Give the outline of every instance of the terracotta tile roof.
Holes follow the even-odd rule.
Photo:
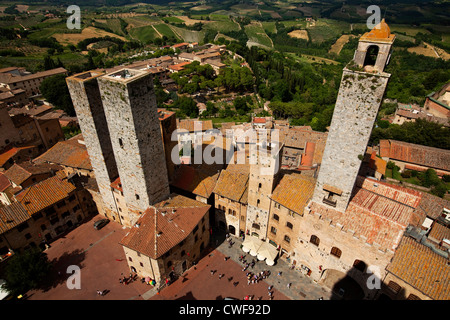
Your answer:
[[[253,120],[254,123],[266,123],[266,119],[265,118],[255,117]]]
[[[7,188],[11,186],[11,184],[7,176],[0,172],[0,192],[2,192],[6,190]]]
[[[429,248],[410,237],[404,236],[401,241],[395,253],[391,263],[387,266],[386,270],[409,284],[429,297],[436,300],[450,300],[450,266],[446,258],[434,252]]]
[[[423,212],[429,217],[433,219],[438,219],[436,218],[440,217],[443,212],[444,208],[450,210],[450,201],[446,200],[430,194],[428,193],[423,193],[417,209]]]
[[[304,209],[312,197],[314,191],[315,183],[315,179],[297,174],[291,174],[289,175],[284,175],[279,183],[274,190],[271,199],[276,202],[285,207],[299,214],[303,215]]]
[[[435,222],[434,222],[428,235],[428,238],[438,243],[438,244],[444,239],[449,239],[450,241],[450,228],[447,227],[439,223]]]
[[[284,142],[286,146],[296,148],[304,149],[307,142],[311,142],[318,143],[318,141],[326,141],[328,133],[314,131],[310,130],[310,127],[296,127],[294,128],[289,128],[283,142]]]
[[[147,209],[134,226],[130,230],[128,234],[120,241],[121,245],[145,255],[153,259],[157,259],[190,235],[195,227],[199,224],[203,217],[207,216],[210,206],[206,204],[178,195],[172,194],[168,200],[159,203],[154,206]]]
[[[15,164],[6,171],[5,170],[5,175],[13,182],[17,185],[20,185],[26,180],[33,175],[36,175],[48,173],[55,172],[63,169],[60,166],[51,164],[44,163],[40,164],[36,164],[28,162],[23,162],[19,164]]]
[[[195,132],[195,130],[200,129],[200,131],[204,131],[213,129],[213,127],[212,120],[207,120],[203,121],[199,120],[191,119],[178,120],[177,118],[177,129],[182,129],[186,130],[190,132]]]
[[[203,166],[203,168],[195,168],[194,166],[186,165],[182,165],[176,170],[174,178],[171,184],[172,186],[192,193],[201,196],[205,198],[209,198],[215,187],[219,174],[217,166],[213,166],[212,170],[207,170],[207,166]]]
[[[14,147],[0,154],[0,167],[3,167],[9,159],[10,159],[18,153],[23,150],[25,150],[35,148],[34,146],[29,146],[25,147]]]
[[[27,211],[31,215],[40,211],[68,197],[71,192],[75,190],[75,186],[66,180],[63,180],[56,176],[54,176],[31,186],[23,190],[23,191],[16,195],[16,200],[23,204]]]
[[[82,135],[78,135],[68,140],[59,142],[43,154],[34,160],[37,163],[43,162],[47,162],[69,167],[84,169],[88,170],[92,170],[92,168],[86,147],[84,144],[79,143],[78,139],[82,140]]]
[[[381,148],[381,156],[388,157],[392,159],[411,163],[428,167],[450,171],[450,150],[441,149],[430,147],[409,143],[393,140],[388,140],[389,146],[389,153],[386,152],[387,145],[385,141],[381,140],[380,142]]]
[[[237,202],[240,202],[246,204],[248,199],[248,186],[249,174],[242,173],[237,171],[229,170],[222,170],[213,192],[221,196]]]
[[[25,81],[39,78],[46,77],[58,74],[67,74],[67,70],[63,68],[55,68],[57,69],[53,69],[35,73],[36,74],[22,75],[21,76],[3,73],[1,75],[0,82],[10,84]]]
[[[119,176],[116,180],[111,183],[111,187],[119,191],[123,192],[123,190],[120,178]]]
[[[31,218],[27,212],[22,204],[18,202],[13,202],[11,205],[0,207],[0,234],[8,231],[19,225],[24,222]]]
[[[369,160],[369,167],[382,174],[385,175],[387,163],[386,161],[376,156],[376,151],[373,151]]]
[[[340,224],[344,231],[354,232],[355,237],[364,238],[367,243],[379,245],[381,250],[390,250],[394,251],[397,246],[404,231],[408,225],[419,226],[422,224],[425,218],[425,213],[420,210],[416,210],[416,207],[420,201],[421,193],[413,190],[409,193],[403,188],[382,183],[369,179],[364,179],[363,183],[359,182],[355,187],[353,197],[349,204],[344,214],[313,201],[310,206],[311,213],[318,213],[322,219],[330,219],[333,225]],[[374,187],[375,183],[379,187]]]

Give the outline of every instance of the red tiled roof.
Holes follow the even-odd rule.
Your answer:
[[[382,157],[388,157],[392,159],[439,169],[450,171],[450,150],[441,149],[393,140],[389,140],[386,144],[386,140],[380,140],[380,151]],[[389,143],[389,150],[387,153],[387,143]]]
[[[315,183],[315,179],[299,174],[291,174],[284,176],[274,190],[271,199],[276,202],[289,209],[303,216],[304,209],[310,200],[314,192]]]
[[[92,168],[86,147],[85,145],[78,142],[79,139],[82,140],[82,135],[78,135],[68,140],[59,142],[43,154],[34,160],[36,163],[43,162],[47,162],[57,164],[68,167],[79,168],[81,169],[92,170]]]
[[[419,226],[422,224],[425,218],[425,213],[420,210],[415,210],[420,201],[422,193],[411,190],[407,192],[409,189],[393,186],[369,179],[365,179],[362,183],[360,178],[355,187],[354,195],[347,208],[344,214],[335,210],[314,202],[311,203],[311,213],[317,212],[322,218],[331,220],[333,224],[339,223],[342,227],[344,231],[353,231],[357,237],[365,237],[367,243],[380,245],[381,249],[394,251],[397,246],[401,236],[408,225]]]
[[[123,192],[123,190],[120,178],[119,176],[116,180],[111,183],[111,187],[119,191]]]
[[[395,253],[391,263],[387,266],[386,270],[426,295],[431,298],[437,300],[450,300],[450,266],[447,259],[434,252],[429,248],[410,237],[404,236],[401,241]]]
[[[217,171],[213,172],[209,172],[199,169],[194,168],[193,166],[185,165],[181,165],[176,172],[173,181],[171,185],[178,188],[206,198],[209,198],[215,187],[219,174]]]
[[[25,147],[14,147],[0,154],[0,167],[4,166],[6,162],[14,156],[19,152],[23,150],[34,148],[36,148],[33,146],[29,146]]]
[[[11,205],[5,206],[0,207],[0,234],[8,231],[26,221],[31,218],[27,212],[22,204],[18,202],[13,202]]]
[[[28,162],[24,162],[19,164],[15,164],[6,171],[5,174],[8,178],[17,185],[20,185],[26,180],[33,175],[43,174],[57,171],[63,169],[60,166],[51,164],[44,163],[40,164],[36,164]]]
[[[153,259],[157,259],[179,243],[188,237],[203,218],[207,215],[210,205],[205,204],[179,195],[172,195],[168,200],[161,202],[146,210],[129,232],[120,242],[121,245],[145,255]]]
[[[68,197],[71,192],[75,190],[75,186],[70,183],[66,180],[61,180],[58,176],[54,176],[31,186],[23,190],[23,191],[16,195],[16,199],[21,203],[22,203],[30,215],[38,212]]]
[[[0,172],[0,192],[2,192],[6,189],[11,186],[11,184],[9,180],[4,174]]]
[[[253,121],[255,123],[266,123],[266,119],[264,118],[254,118]]]
[[[248,184],[249,174],[231,170],[222,170],[213,192],[221,196],[237,202],[247,203]]]

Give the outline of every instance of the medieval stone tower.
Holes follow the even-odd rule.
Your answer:
[[[66,78],[66,80],[71,96],[80,126],[83,133],[84,140],[95,175],[100,194],[104,204],[98,206],[105,216],[112,217],[117,217],[117,211],[114,199],[110,188],[111,181],[118,177],[118,172],[114,156],[108,127],[104,111],[98,84],[98,77],[102,75],[101,73],[86,72]]]
[[[384,20],[372,30],[361,37],[354,59],[344,70],[324,153],[313,197],[314,202],[324,204],[342,212],[346,210],[371,133],[390,75],[383,71],[389,60],[390,53],[395,36],[390,33],[390,29]]]
[[[138,218],[150,205],[168,198],[170,193],[167,170],[155,95],[153,91],[153,80],[152,75],[144,71],[129,69],[122,70],[108,74],[98,78],[99,86],[109,130],[114,154],[132,226]]]
[[[251,151],[250,170],[249,174],[248,197],[248,202],[246,218],[246,229],[248,234],[256,236],[262,239],[266,239],[269,218],[271,201],[270,197],[275,186],[280,166],[281,157],[277,146],[275,152],[271,154],[271,151],[267,152],[259,152],[256,150]]]
[[[124,69],[108,74],[86,72],[67,78],[67,82],[71,96],[74,105],[103,202],[104,214],[109,217],[118,217],[116,203],[111,188],[111,183],[119,177],[128,210],[127,220],[132,226],[138,218],[150,205],[168,198],[170,191],[160,124],[155,96],[153,90],[153,79],[151,74],[144,71],[128,69]]]

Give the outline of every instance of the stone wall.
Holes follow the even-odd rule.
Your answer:
[[[389,77],[389,74],[375,74],[355,71],[344,69],[339,92],[330,128],[313,198],[314,202],[323,203],[323,199],[330,195],[324,188],[325,184],[343,192],[340,196],[334,194],[333,199],[336,203],[336,209],[340,211],[345,212],[367,145]]]
[[[66,80],[71,96],[85,143],[94,172],[98,187],[103,199],[103,209],[108,211],[100,212],[106,216],[117,215],[110,213],[116,211],[115,203],[112,194],[110,185],[112,180],[118,176],[118,172],[113,153],[109,131],[101,98],[97,78],[102,74],[92,74],[89,72],[67,78]]]
[[[106,75],[99,78],[99,85],[109,129],[115,158],[126,202],[129,207],[130,218],[132,225],[137,219],[139,213],[144,211],[152,204],[166,199],[169,195],[169,187],[167,170],[155,97],[153,90],[153,79],[151,74],[143,71],[126,69],[110,75]],[[124,72],[133,75],[128,78],[120,77]]]

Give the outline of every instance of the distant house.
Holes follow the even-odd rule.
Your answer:
[[[427,96],[424,105],[424,109],[435,116],[441,118],[450,118],[450,82],[442,86],[441,90],[432,93]]]
[[[0,86],[11,90],[21,89],[25,90],[27,97],[34,96],[40,94],[40,86],[43,80],[48,77],[55,75],[62,74],[67,75],[68,71],[63,68],[58,68],[44,71],[33,74],[27,71],[23,68],[14,67],[8,68],[0,69]]]
[[[400,167],[400,170],[410,170],[425,171],[430,168],[435,169],[438,175],[450,174],[450,150],[441,149],[404,142],[393,140],[380,140],[380,156],[387,161],[393,161],[396,165]]]

